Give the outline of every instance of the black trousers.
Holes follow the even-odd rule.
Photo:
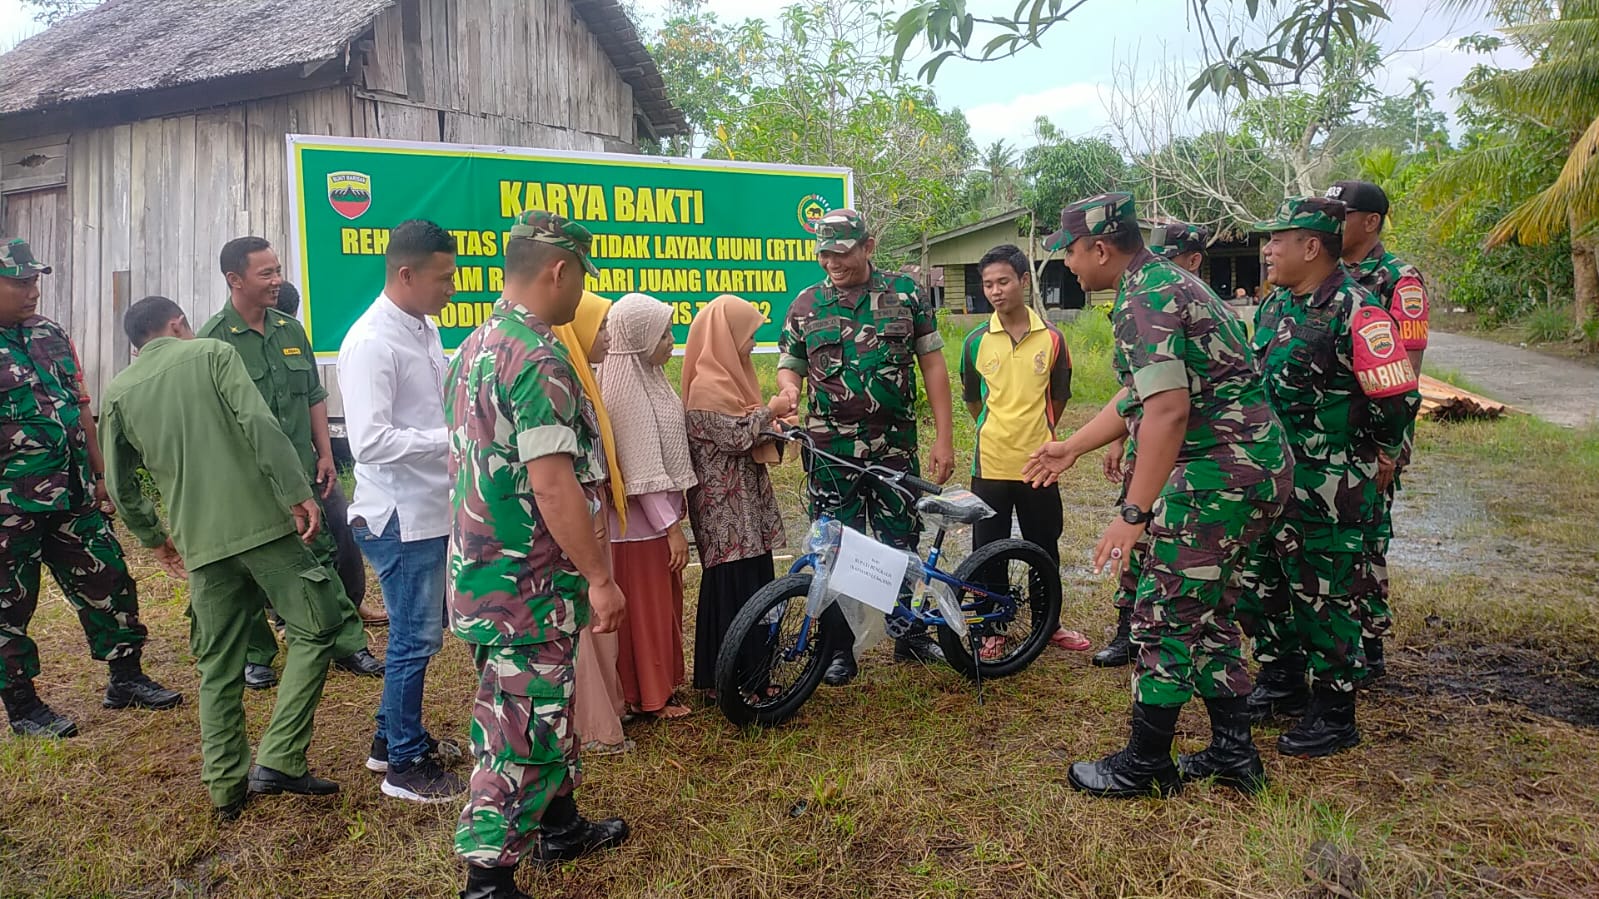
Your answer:
[[[973,549],[1011,536],[1013,515],[1019,522],[1023,538],[1041,546],[1059,565],[1059,542],[1063,529],[1063,508],[1058,486],[1035,488],[1021,481],[972,478],[970,490],[995,510],[996,515],[973,525]]]

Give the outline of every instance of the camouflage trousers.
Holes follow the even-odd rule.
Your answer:
[[[1173,492],[1161,495],[1149,526],[1147,544],[1139,544],[1133,555],[1142,569],[1131,618],[1131,639],[1135,653],[1133,692],[1136,703],[1165,707],[1182,706],[1196,692],[1207,699],[1247,695],[1252,687],[1242,653],[1242,637],[1233,615],[1241,584],[1239,573],[1251,546],[1272,529],[1291,486],[1286,476],[1249,486],[1219,491]]]
[[[808,505],[812,518],[825,511],[846,525],[866,533],[868,526],[881,542],[914,550],[920,537],[920,520],[909,497],[875,479],[831,464],[824,459],[805,454]],[[887,452],[863,461],[919,476],[919,463],[914,450],[908,454]]]
[[[1126,566],[1119,577],[1118,588],[1113,604],[1116,609],[1130,611],[1134,608],[1143,570],[1144,560],[1149,548],[1149,540],[1147,536],[1140,540]]]
[[[573,728],[572,709],[575,675],[576,638],[568,637],[550,642],[518,646],[472,645],[480,682],[474,701],[471,734],[475,763],[469,782],[469,797],[455,833],[456,851],[467,863],[481,867],[511,867],[524,856],[552,799],[573,793],[581,779],[577,737]]]
[[[37,677],[41,668],[36,645],[26,632],[37,606],[41,582],[41,567],[47,565],[70,605],[76,610],[93,658],[106,662],[140,652],[148,631],[139,620],[136,588],[108,518],[92,508],[70,512],[0,515],[0,595],[0,688]]]
[[[1255,661],[1264,664],[1304,655],[1307,659],[1311,683],[1346,693],[1366,674],[1361,636],[1363,615],[1358,593],[1368,561],[1357,540],[1347,538],[1348,527],[1283,519],[1270,540],[1261,542],[1246,578],[1246,587],[1239,605],[1239,621],[1255,642]]]
[[[1380,520],[1376,529],[1365,541],[1365,557],[1357,589],[1360,599],[1362,637],[1375,639],[1386,636],[1392,626],[1392,615],[1389,603],[1389,583],[1387,557],[1392,531],[1392,509],[1395,496],[1395,486],[1391,485],[1380,501]]]

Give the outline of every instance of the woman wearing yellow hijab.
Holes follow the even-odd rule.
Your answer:
[[[580,632],[573,705],[574,729],[586,753],[622,753],[633,747],[625,737],[621,721],[625,706],[618,666],[619,646],[617,633],[595,634],[587,626]],[[605,505],[615,509],[625,528],[626,502],[625,486],[618,466],[614,434],[592,368],[603,360],[608,347],[605,325],[611,302],[585,290],[573,322],[551,329],[567,350],[587,398],[601,439],[609,486]],[[609,509],[602,509],[596,520],[596,530],[604,531]]]

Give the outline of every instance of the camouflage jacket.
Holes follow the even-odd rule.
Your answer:
[[[1416,268],[1403,262],[1387,251],[1380,240],[1360,263],[1346,266],[1356,282],[1378,297],[1397,325],[1400,342],[1407,351],[1423,350],[1427,347],[1431,301],[1422,276]]]
[[[918,443],[914,410],[917,394],[914,370],[917,357],[944,347],[932,310],[923,303],[911,278],[874,269],[866,286],[841,291],[826,280],[801,292],[791,305],[780,336],[780,366],[806,377],[809,391],[806,426],[822,447],[838,455],[862,458],[887,451],[914,454]]]
[[[13,328],[0,329],[0,515],[65,511],[81,508],[92,501],[93,492],[86,434],[81,422],[91,400],[83,388],[81,365],[73,345],[64,330],[55,323],[36,314]]]
[[[594,515],[599,510],[598,475],[593,471],[595,432],[584,414],[582,389],[567,352],[543,321],[503,298],[495,304],[491,319],[471,333],[458,349],[450,367],[444,413],[449,435],[449,467],[453,488],[448,601],[453,632],[468,643],[498,645],[537,644],[575,635],[588,619],[587,583],[554,540],[530,487],[527,463],[551,455],[569,455]]]
[[[1123,277],[1112,313],[1115,342],[1112,362],[1122,385],[1129,391],[1119,409],[1130,422],[1130,447],[1137,439],[1142,420],[1143,398],[1176,388],[1187,392],[1191,406],[1186,432],[1166,491],[1225,490],[1271,480],[1290,465],[1284,434],[1257,377],[1244,324],[1203,281],[1144,249],[1135,256]]]
[[[1295,457],[1294,496],[1284,515],[1304,522],[1365,526],[1377,519],[1379,493],[1376,486],[1378,450],[1395,453],[1419,404],[1414,375],[1379,299],[1359,286],[1340,266],[1309,295],[1296,296],[1286,287],[1270,293],[1259,308],[1254,343],[1268,395],[1286,430]],[[1349,534],[1358,550],[1359,531]]]

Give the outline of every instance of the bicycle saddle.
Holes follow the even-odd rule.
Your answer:
[[[923,497],[917,501],[916,507],[919,512],[925,515],[935,516],[951,522],[970,524],[991,517],[996,513],[989,505],[968,490],[962,489],[950,489],[941,494]]]

